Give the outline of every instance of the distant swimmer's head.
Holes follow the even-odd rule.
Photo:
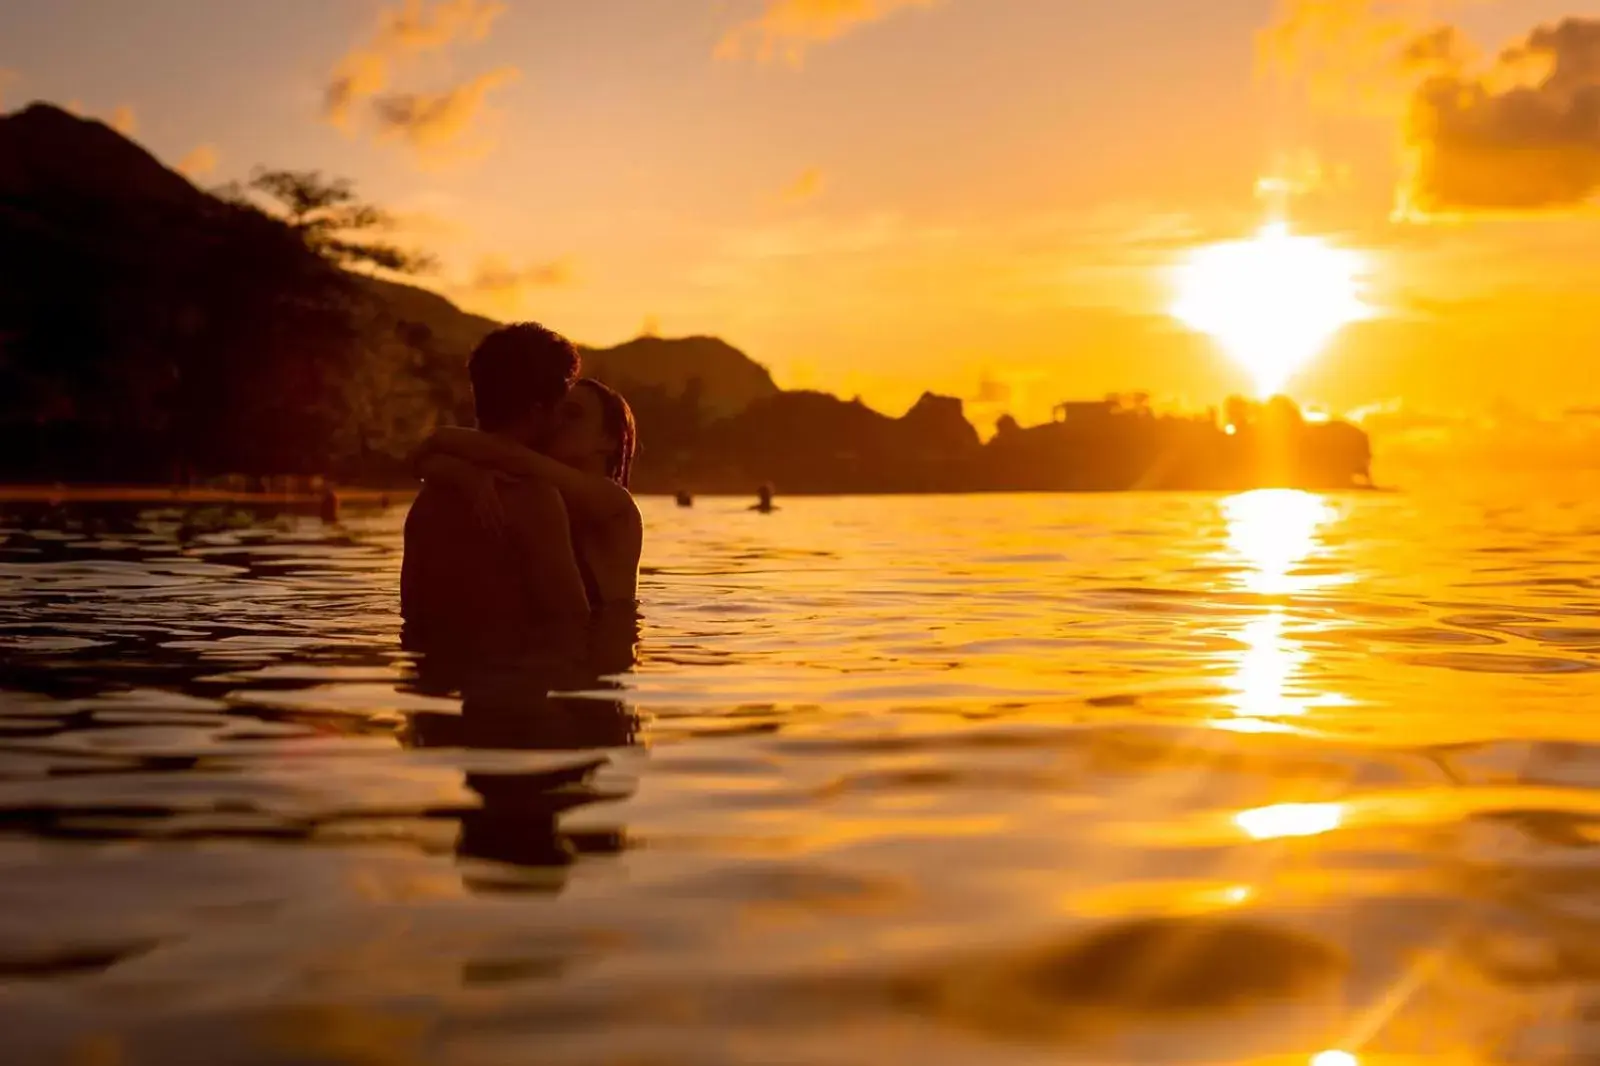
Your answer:
[[[543,447],[555,429],[557,412],[578,376],[582,360],[575,345],[562,336],[536,323],[517,323],[494,331],[477,346],[469,363],[478,428],[508,436],[532,447]]]
[[[576,468],[603,474],[626,488],[629,483],[637,438],[634,416],[626,400],[616,391],[596,380],[580,379],[562,405],[560,418],[549,448],[550,456]]]

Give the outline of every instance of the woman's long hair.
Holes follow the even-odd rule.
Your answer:
[[[637,433],[635,419],[630,406],[620,393],[601,382],[591,378],[577,380],[576,385],[591,388],[600,400],[604,430],[617,440],[616,450],[607,458],[607,476],[625,488],[629,486],[632,466],[637,446]]]

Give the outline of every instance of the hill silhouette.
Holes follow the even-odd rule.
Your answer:
[[[181,481],[225,475],[324,475],[348,482],[409,483],[407,456],[438,423],[471,421],[466,355],[495,324],[422,287],[352,273],[319,254],[288,223],[255,206],[205,192],[106,125],[43,103],[0,118],[0,477],[16,480]],[[621,389],[636,409],[643,444],[635,480],[643,491],[747,492],[770,480],[787,492],[875,492],[1247,487],[1264,483],[1339,487],[1367,480],[1370,452],[1365,434],[1347,424],[1307,422],[1289,401],[1231,402],[1224,418],[1159,415],[1140,398],[1068,405],[1056,422],[1026,429],[1003,419],[999,434],[984,444],[957,399],[926,394],[900,419],[825,393],[779,390],[766,368],[718,338],[640,338],[614,347],[585,349],[586,372]]]
[[[658,389],[677,399],[693,393],[708,417],[721,417],[737,414],[753,402],[780,392],[768,369],[720,338],[699,336],[676,338],[643,336],[612,347],[581,346],[585,374],[627,391],[641,388]],[[474,346],[500,322],[466,312],[435,292],[400,282],[368,277],[363,282],[401,318],[426,326],[443,349],[465,358]]]

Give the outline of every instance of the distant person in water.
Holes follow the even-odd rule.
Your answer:
[[[471,468],[461,477],[460,463],[431,464],[424,460],[425,484],[407,516],[401,590],[406,643],[414,647],[480,650],[521,645],[533,632],[566,630],[590,616],[589,598],[575,552],[566,504],[557,488],[547,481],[479,479]],[[473,435],[499,450],[518,453],[549,447],[565,417],[565,406],[580,368],[580,356],[572,343],[541,326],[529,323],[504,327],[485,338],[472,355],[469,367],[479,431]],[[484,492],[493,492],[492,506],[485,503]]]
[[[762,485],[758,491],[758,502],[751,506],[750,510],[762,513],[771,513],[777,509],[774,503],[774,489],[770,483]]]
[[[642,516],[628,488],[636,446],[636,427],[631,408],[620,394],[597,380],[578,379],[560,407],[549,438],[541,444],[515,440],[500,435],[461,428],[440,428],[426,444],[420,470],[428,480],[451,484],[466,498],[484,523],[493,528],[503,524],[500,484],[538,484],[558,492],[570,520],[571,540],[590,606],[596,610],[634,605],[637,600],[638,570],[642,547]]]
[[[687,490],[679,490],[676,494],[676,503],[678,507],[685,508],[693,507],[694,501],[693,495]]]

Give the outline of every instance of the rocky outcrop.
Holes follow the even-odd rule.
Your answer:
[[[673,339],[645,336],[611,348],[584,348],[585,373],[627,392],[631,388],[656,388],[677,399],[691,395],[703,412],[713,418],[738,414],[753,403],[775,396],[780,392],[769,371],[733,346],[717,338],[700,336]]]

